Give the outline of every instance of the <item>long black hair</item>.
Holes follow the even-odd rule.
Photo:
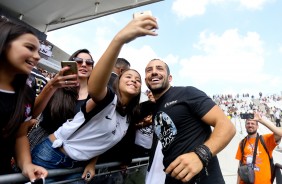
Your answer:
[[[74,117],[75,113],[75,109],[79,95],[79,87],[63,87],[65,88],[60,88],[56,90],[56,91],[48,103],[46,107],[46,113],[50,113],[50,120],[54,126],[46,127],[49,125],[42,125],[45,129],[51,133],[62,125],[67,119],[71,119]],[[84,53],[89,54],[92,60],[93,60],[89,50],[85,49],[81,49],[76,51],[69,57],[69,60],[73,60],[73,58],[78,56],[80,53]]]
[[[51,121],[46,123],[42,126],[48,131],[51,131],[48,133],[52,133],[64,123],[67,119],[71,119],[74,117],[75,113],[75,109],[78,97],[78,92],[79,88],[77,87],[66,87],[64,88],[60,88],[56,90],[56,91],[49,101],[43,114],[48,113],[50,117],[49,121]],[[52,124],[52,126],[49,125]],[[44,120],[44,115],[43,118]]]
[[[12,83],[12,85],[15,91],[16,97],[15,110],[8,122],[4,127],[1,132],[3,137],[7,137],[16,132],[20,125],[24,120],[24,115],[25,109],[24,105],[29,101],[27,93],[28,89],[27,90],[28,86],[26,85],[26,81],[28,77],[28,75],[26,74],[20,74],[16,75]],[[19,37],[25,34],[31,34],[37,37],[35,33],[32,30],[25,26],[12,22],[4,16],[0,16],[0,64],[1,66],[1,62],[8,62],[7,53],[11,45],[11,43]]]

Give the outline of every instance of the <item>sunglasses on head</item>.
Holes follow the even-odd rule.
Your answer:
[[[76,61],[77,64],[83,64],[83,61],[85,61],[86,65],[91,66],[95,65],[94,64],[94,61],[91,59],[85,59],[85,60],[81,58],[77,57],[74,57],[73,60]]]

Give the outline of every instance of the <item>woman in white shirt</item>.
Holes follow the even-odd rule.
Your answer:
[[[61,127],[33,149],[32,154],[32,158],[33,162],[46,168],[71,168],[83,165],[85,161],[93,158],[85,170],[82,177],[84,178],[87,172],[91,174],[91,179],[95,173],[94,167],[96,163],[98,156],[119,142],[126,132],[130,121],[138,107],[141,89],[141,76],[136,70],[130,69],[123,72],[114,85],[114,91],[107,86],[114,64],[123,45],[138,37],[148,35],[156,36],[157,34],[152,30],[147,28],[157,28],[157,23],[154,17],[148,15],[134,19],[117,34],[112,41],[105,52],[95,66],[91,74],[88,82],[89,100],[81,107],[81,111],[75,115],[74,119],[64,123]]]

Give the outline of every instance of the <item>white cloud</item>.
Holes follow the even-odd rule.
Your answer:
[[[180,60],[181,69],[179,72],[180,76],[184,77],[191,78],[198,83],[202,83],[203,84],[213,80],[217,80],[233,82],[255,82],[261,80],[265,80],[266,76],[261,73],[264,63],[264,56],[263,43],[257,33],[253,32],[248,32],[245,36],[240,35],[236,29],[231,29],[226,31],[221,35],[217,35],[213,33],[209,33],[204,32],[200,33],[200,39],[198,43],[194,45],[196,49],[202,51],[204,55],[195,55],[189,58]]]
[[[282,53],[282,47],[281,45],[278,49],[279,52]]]
[[[270,0],[240,0],[240,5],[246,8],[250,9],[259,10],[263,8],[263,4],[264,5],[268,2],[270,2]]]
[[[259,10],[262,9],[265,4],[271,2],[276,1],[274,0],[196,0],[198,1],[192,0],[174,0],[173,4],[172,5],[172,11],[181,19],[189,18],[195,16],[199,15],[203,15],[208,7],[208,5],[215,4],[213,5],[228,3],[236,4],[236,3],[243,8],[255,10]]]
[[[105,50],[110,42],[115,33],[114,31],[119,24],[112,16],[107,16],[109,17],[104,17],[91,21],[86,22],[54,31],[52,32],[48,32],[47,40],[51,42],[69,54],[71,54],[77,50],[84,48],[88,49],[91,53],[95,61],[97,61]]]
[[[152,48],[150,46],[146,45],[145,45],[140,48],[136,48],[132,47],[129,45],[125,45],[122,49],[120,54],[119,57],[122,57],[126,59],[130,62],[131,66],[131,68],[137,70],[140,74],[143,80],[142,81],[142,91],[144,91],[148,88],[147,87],[144,81],[145,77],[145,68],[147,64],[150,60],[155,58],[159,58]]]
[[[169,65],[173,65],[178,64],[179,57],[172,54],[167,55],[164,59],[163,57],[163,61],[167,63]]]
[[[179,17],[183,19],[184,18],[189,17],[187,18],[197,15],[201,15],[205,13],[207,4],[208,4],[209,0],[196,0],[198,1],[192,0],[176,0],[173,2],[172,9],[176,14]]]

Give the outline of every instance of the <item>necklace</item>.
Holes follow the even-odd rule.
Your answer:
[[[38,127],[39,123],[39,121],[37,121],[32,127],[27,134],[27,136],[28,138],[33,130],[34,129]]]

